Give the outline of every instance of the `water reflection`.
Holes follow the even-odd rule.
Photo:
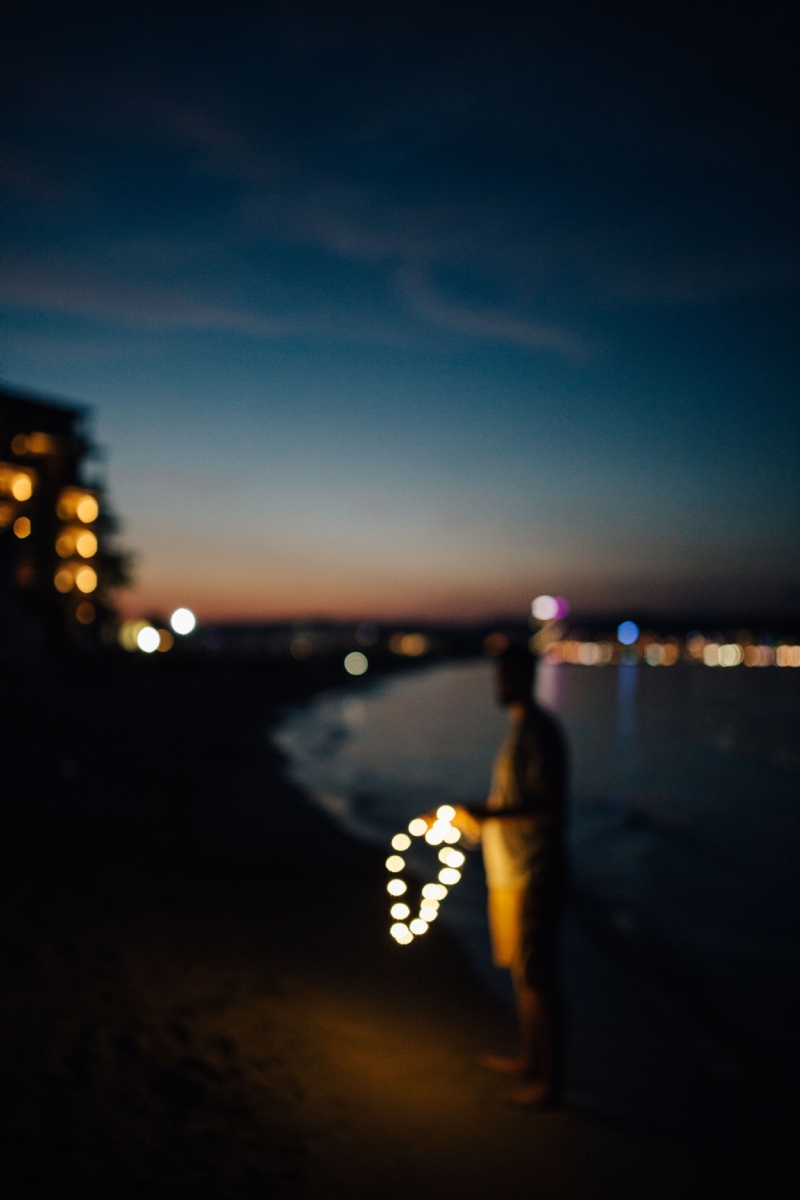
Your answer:
[[[617,700],[617,735],[620,741],[626,741],[633,737],[636,727],[636,699],[638,676],[638,666],[634,664],[626,664],[618,667]]]

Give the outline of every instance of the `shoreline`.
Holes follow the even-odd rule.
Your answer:
[[[574,1110],[519,1114],[504,1107],[502,1082],[483,1076],[474,1063],[479,1051],[509,1048],[514,1033],[507,1014],[479,987],[459,947],[436,925],[422,943],[399,951],[386,934],[383,855],[346,837],[285,778],[279,756],[264,738],[281,705],[303,698],[295,682],[230,668],[97,679],[60,677],[1,697],[8,773],[2,924],[8,975],[2,1029],[6,1114],[2,1166],[8,1196],[156,1198],[162,1197],[420,1197],[633,1197],[745,1195],[748,1154],[729,1143],[700,1147],[692,1139],[648,1133]],[[762,1171],[756,1195],[770,1195]]]

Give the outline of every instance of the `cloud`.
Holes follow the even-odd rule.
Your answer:
[[[300,323],[285,318],[267,317],[251,312],[197,301],[178,290],[119,285],[101,280],[64,278],[54,275],[49,278],[5,278],[4,297],[7,307],[43,313],[82,317],[97,321],[116,322],[154,329],[211,329],[223,332],[236,332],[262,338],[279,337],[298,332]]]
[[[436,295],[427,284],[424,273],[418,269],[408,269],[398,273],[402,292],[415,313],[435,324],[461,335],[481,340],[513,344],[534,350],[548,350],[572,358],[584,357],[587,351],[586,343],[574,333],[556,325],[546,324],[488,309],[476,309],[455,305]]]
[[[321,338],[333,340],[392,345],[409,344],[409,334],[391,317],[384,319],[370,311],[349,310],[331,303],[311,309],[293,308],[277,313],[262,312],[253,307],[205,299],[184,288],[164,284],[122,283],[105,275],[101,269],[77,271],[55,265],[50,271],[35,264],[9,268],[3,283],[6,311],[24,311],[60,317],[75,317],[103,324],[112,324],[154,332],[189,330],[240,335],[264,341],[292,338]]]

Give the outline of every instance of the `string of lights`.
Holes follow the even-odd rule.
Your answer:
[[[394,851],[406,852],[412,844],[412,837],[423,837],[427,845],[441,847],[437,855],[442,866],[438,873],[438,882],[425,883],[421,889],[418,915],[409,920],[412,910],[408,903],[400,898],[408,895],[408,884],[402,876],[407,864],[401,853],[394,853],[387,858],[385,865],[391,876],[385,889],[395,900],[389,911],[393,921],[389,933],[401,945],[411,944],[415,936],[423,935],[438,915],[440,905],[454,886],[460,881],[466,855],[455,847],[461,836],[459,830],[451,823],[457,812],[449,804],[437,808],[435,821],[430,827],[424,817],[415,818],[409,823],[408,832],[400,832],[393,837],[391,844]]]

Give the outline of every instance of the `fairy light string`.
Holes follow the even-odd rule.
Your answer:
[[[436,820],[430,828],[424,818],[415,818],[408,824],[408,833],[402,832],[395,835],[391,843],[394,853],[387,858],[385,865],[391,876],[387,884],[387,893],[396,900],[389,910],[394,922],[390,928],[390,934],[400,945],[407,945],[427,931],[431,922],[437,918],[441,902],[446,898],[448,891],[460,881],[465,855],[454,847],[462,835],[451,823],[457,812],[451,805],[443,805],[437,809]],[[418,915],[409,920],[412,910],[408,903],[400,898],[407,895],[408,885],[401,875],[407,864],[401,853],[407,851],[412,844],[412,837],[424,837],[425,842],[432,846],[442,846],[437,855],[442,866],[438,874],[438,882],[427,883],[422,887]]]

